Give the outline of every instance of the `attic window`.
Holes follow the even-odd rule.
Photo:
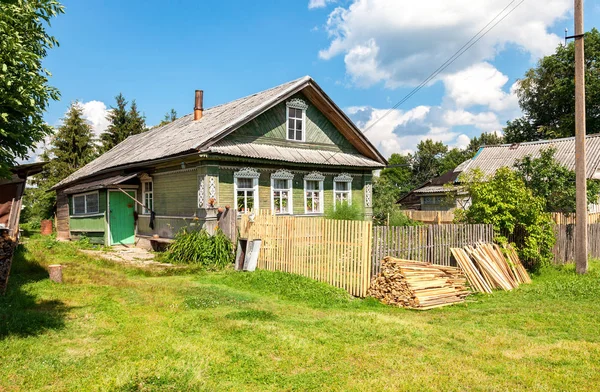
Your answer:
[[[287,140],[298,141],[305,141],[305,114],[307,107],[306,103],[300,99],[296,98],[289,101],[286,106],[287,114]]]

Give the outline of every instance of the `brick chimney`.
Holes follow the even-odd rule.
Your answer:
[[[201,90],[196,90],[195,93],[195,97],[194,116],[194,120],[196,121],[201,119],[203,115],[203,91]]]

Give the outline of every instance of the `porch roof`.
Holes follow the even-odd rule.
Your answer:
[[[78,193],[100,189],[106,188],[112,185],[117,185],[134,178],[140,173],[134,173],[132,174],[111,176],[111,177],[101,179],[89,182],[81,183],[66,189],[64,192],[67,194],[71,194]]]

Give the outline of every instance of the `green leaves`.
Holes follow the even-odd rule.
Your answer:
[[[529,267],[535,268],[548,263],[552,257],[552,249],[555,239],[552,226],[553,224],[549,214],[545,212],[546,201],[543,197],[537,196],[526,185],[519,173],[507,167],[498,170],[491,178],[483,179],[481,173],[475,172],[460,178],[471,196],[471,206],[466,210],[459,210],[456,214],[456,221],[466,223],[484,223],[493,224],[496,236],[500,239],[510,237],[518,239],[517,248],[520,256],[525,260],[529,261]]]
[[[53,17],[63,12],[63,7],[55,0],[21,0],[10,2],[4,1],[0,2],[0,102],[3,132],[0,142],[0,177],[5,177],[11,174],[9,170],[18,158],[25,159],[32,147],[52,131],[51,127],[44,123],[42,116],[50,101],[59,99],[58,90],[49,86],[42,64],[48,48],[53,47],[57,40],[47,34],[45,27]]]
[[[554,54],[542,58],[535,67],[528,70],[518,86],[517,93],[524,116],[513,121],[509,121],[504,131],[507,142],[512,143],[575,136],[574,120],[575,105],[574,96],[574,80],[575,76],[574,67],[574,42],[570,42],[567,46],[559,45]],[[600,132],[600,74],[600,32],[595,28],[585,34],[586,80],[586,111],[587,133],[595,133]]]

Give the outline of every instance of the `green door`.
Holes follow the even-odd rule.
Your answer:
[[[109,215],[110,237],[110,245],[123,244],[134,244],[135,238],[135,223],[134,219],[135,203],[132,199],[120,191],[109,191]],[[135,198],[135,193],[129,190],[128,194]]]

